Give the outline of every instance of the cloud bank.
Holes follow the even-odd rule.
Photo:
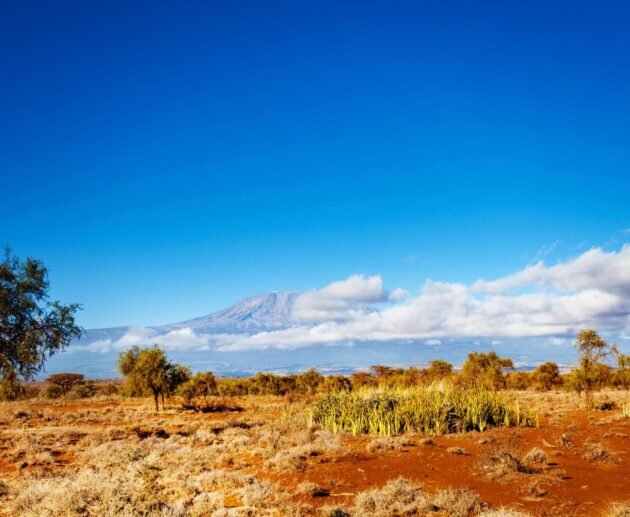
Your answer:
[[[470,285],[426,280],[417,295],[411,295],[400,288],[388,293],[380,276],[355,275],[320,289],[304,293],[295,300],[292,316],[294,327],[252,334],[198,334],[190,329],[181,329],[160,335],[142,327],[133,329],[116,341],[105,340],[87,345],[90,350],[103,351],[159,342],[167,349],[238,351],[274,348],[279,349],[293,349],[315,345],[329,345],[368,342],[418,341],[419,346],[435,346],[454,338],[486,339],[497,342],[503,339],[530,338],[544,338],[549,342],[564,342],[581,328],[594,327],[605,333],[620,336],[630,335],[630,245],[624,245],[620,250],[607,252],[599,248],[594,248],[572,259],[549,266],[540,261],[508,276],[491,280],[480,279]]]

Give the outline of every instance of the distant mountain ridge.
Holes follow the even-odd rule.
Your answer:
[[[519,365],[535,365],[550,359],[570,364],[574,357],[573,346],[561,347],[538,344],[533,340],[499,343],[488,340],[481,342],[464,339],[448,340],[441,344],[429,346],[421,341],[366,342],[356,346],[351,343],[342,343],[337,346],[318,345],[306,348],[250,350],[235,352],[220,351],[211,345],[206,349],[169,349],[169,357],[198,371],[210,370],[220,375],[231,376],[243,376],[252,375],[259,371],[298,372],[314,367],[329,373],[346,373],[366,368],[374,364],[386,364],[397,366],[424,364],[435,358],[444,359],[456,365],[463,363],[468,352],[493,350],[502,355],[513,358]],[[144,342],[161,342],[160,338],[189,328],[195,333],[192,337],[213,334],[227,334],[242,335],[289,328],[305,323],[292,319],[292,312],[300,292],[268,292],[241,300],[227,308],[197,318],[175,323],[151,327],[129,326],[87,330],[74,347],[52,357],[47,363],[47,374],[68,371],[76,371],[95,378],[112,378],[117,376],[116,361],[119,352],[135,343],[134,338],[145,336]],[[368,312],[377,311],[376,307],[362,307]]]
[[[146,327],[160,334],[186,328],[190,328],[198,334],[217,334],[221,333],[246,334],[289,328],[296,324],[291,315],[295,301],[301,293],[289,291],[285,292],[273,291],[242,299],[230,307],[200,317],[176,323]],[[100,329],[88,329],[78,342],[83,343],[90,343],[100,340],[110,340],[115,341],[125,335],[134,326],[124,326]]]

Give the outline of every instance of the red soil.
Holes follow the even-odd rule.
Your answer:
[[[611,503],[630,499],[630,463],[627,452],[630,445],[630,424],[628,420],[596,425],[610,415],[601,412],[594,417],[584,412],[572,412],[561,425],[542,424],[537,428],[507,429],[493,429],[483,433],[471,433],[433,438],[434,445],[421,445],[419,439],[412,439],[417,444],[396,452],[371,454],[364,451],[369,439],[359,437],[348,439],[350,453],[335,458],[323,457],[312,460],[304,473],[274,474],[260,471],[258,475],[276,480],[284,487],[291,488],[304,481],[309,481],[330,491],[330,497],[314,497],[310,502],[316,505],[329,504],[347,507],[356,493],[382,486],[389,480],[402,476],[419,483],[427,490],[468,487],[478,492],[482,500],[494,507],[507,506],[524,509],[535,514],[558,515],[591,515]],[[484,467],[484,458],[505,447],[512,448],[517,447],[524,456],[532,447],[539,447],[547,453],[549,463],[537,474],[516,473],[499,480],[493,480]],[[610,461],[593,463],[582,458],[584,451],[583,444],[589,440],[599,442],[613,455]],[[565,433],[572,439],[573,446],[569,448],[560,445],[560,437]],[[466,455],[456,455],[447,451],[448,447],[461,447],[466,451]],[[528,488],[535,483],[537,496]]]

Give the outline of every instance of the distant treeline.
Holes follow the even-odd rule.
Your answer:
[[[546,362],[530,372],[516,370],[511,359],[499,357],[495,352],[483,353],[470,353],[462,368],[456,371],[450,363],[439,359],[431,361],[426,367],[395,368],[383,365],[372,366],[368,371],[360,371],[347,375],[323,375],[314,368],[300,374],[286,375],[260,372],[250,378],[217,378],[210,372],[192,374],[189,370],[179,365],[170,365],[178,375],[166,373],[165,389],[156,388],[156,393],[165,396],[181,395],[186,401],[213,396],[275,395],[282,396],[294,394],[310,395],[351,391],[366,387],[404,388],[427,385],[444,380],[458,386],[474,386],[494,390],[530,390],[545,391],[560,389],[579,393],[583,391],[583,373],[579,367],[563,374],[555,362]],[[77,398],[87,398],[100,395],[147,396],[152,394],[150,387],[141,384],[139,375],[126,375],[125,380],[98,381],[86,379],[80,374],[55,374],[43,382],[10,386],[0,381],[0,399],[7,400],[42,397],[52,399],[64,397]],[[605,388],[628,389],[630,385],[630,356],[618,354],[616,367],[601,363],[594,364],[589,374],[592,390]]]

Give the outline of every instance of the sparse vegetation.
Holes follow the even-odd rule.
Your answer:
[[[195,373],[172,363],[158,346],[147,349],[133,348],[119,356],[125,382],[84,380],[80,375],[31,385],[5,378],[0,385],[0,395],[9,400],[0,410],[0,466],[10,472],[0,483],[0,507],[7,506],[10,515],[169,515],[173,516],[232,515],[346,516],[453,515],[528,515],[517,508],[493,509],[463,483],[452,487],[460,475],[474,484],[479,480],[500,483],[502,493],[512,494],[507,502],[527,500],[552,508],[554,486],[576,479],[567,460],[587,465],[590,470],[623,468],[623,455],[614,453],[614,440],[627,439],[628,407],[619,372],[597,365],[592,389],[613,385],[598,402],[599,412],[588,412],[588,424],[566,421],[580,402],[561,388],[571,384],[554,363],[545,363],[531,373],[511,370],[511,362],[494,354],[470,354],[466,370],[454,373],[450,364],[437,360],[422,368],[392,368],[378,364],[369,372],[324,376],[314,370],[286,376],[263,372],[246,379],[217,378],[210,372]],[[545,422],[540,431],[548,437],[519,442],[542,417]],[[153,412],[141,401],[120,396],[152,397],[155,410],[161,396],[163,413]],[[426,470],[436,487],[426,491],[414,476]],[[622,503],[606,509],[600,510],[624,516]],[[400,470],[414,474],[413,479],[398,478]],[[172,397],[168,407],[163,406],[165,397]],[[45,397],[31,403],[27,397]]]
[[[548,455],[563,449],[556,430],[547,424],[539,430],[499,427],[482,436],[466,433],[424,439],[412,433],[399,436],[352,437],[352,433],[334,432],[318,424],[308,428],[305,416],[313,406],[313,395],[225,397],[207,394],[207,405],[218,409],[212,413],[186,411],[183,397],[173,399],[165,413],[156,413],[142,400],[114,396],[82,400],[74,389],[67,398],[32,404],[28,401],[5,403],[0,409],[0,423],[4,449],[0,451],[0,464],[16,470],[3,477],[5,486],[0,505],[12,515],[59,515],[166,514],[175,516],[204,515],[415,515],[524,515],[520,509],[490,509],[475,492],[466,489],[466,483],[487,480],[498,482],[499,502],[515,504],[525,495],[546,509],[553,506],[554,485],[574,482],[575,476],[549,463]],[[599,471],[601,463],[622,473],[624,466],[587,443],[599,444],[607,428],[572,426],[570,419],[566,425],[569,460]],[[547,402],[548,392],[504,394],[538,402],[547,411],[558,411],[558,400],[575,410],[576,400],[560,391]],[[402,394],[416,390],[383,388],[336,392],[341,396],[364,396],[368,393]],[[431,474],[432,488],[418,484],[424,472]],[[413,479],[397,479],[400,468],[415,474]],[[520,452],[519,441],[531,433],[526,452]],[[618,418],[612,441],[627,421]],[[622,392],[607,392],[612,401],[621,401]],[[597,494],[603,512],[609,498]],[[539,432],[547,435],[549,443],[540,445]],[[567,458],[553,454],[555,462],[565,463]],[[94,383],[101,395],[107,384]],[[603,420],[610,415],[583,413]],[[434,388],[461,391],[446,384]],[[241,413],[230,412],[229,407],[242,406]],[[490,396],[502,399],[503,395],[486,391]],[[222,379],[216,379],[218,393]],[[587,449],[596,456],[586,457]]]

